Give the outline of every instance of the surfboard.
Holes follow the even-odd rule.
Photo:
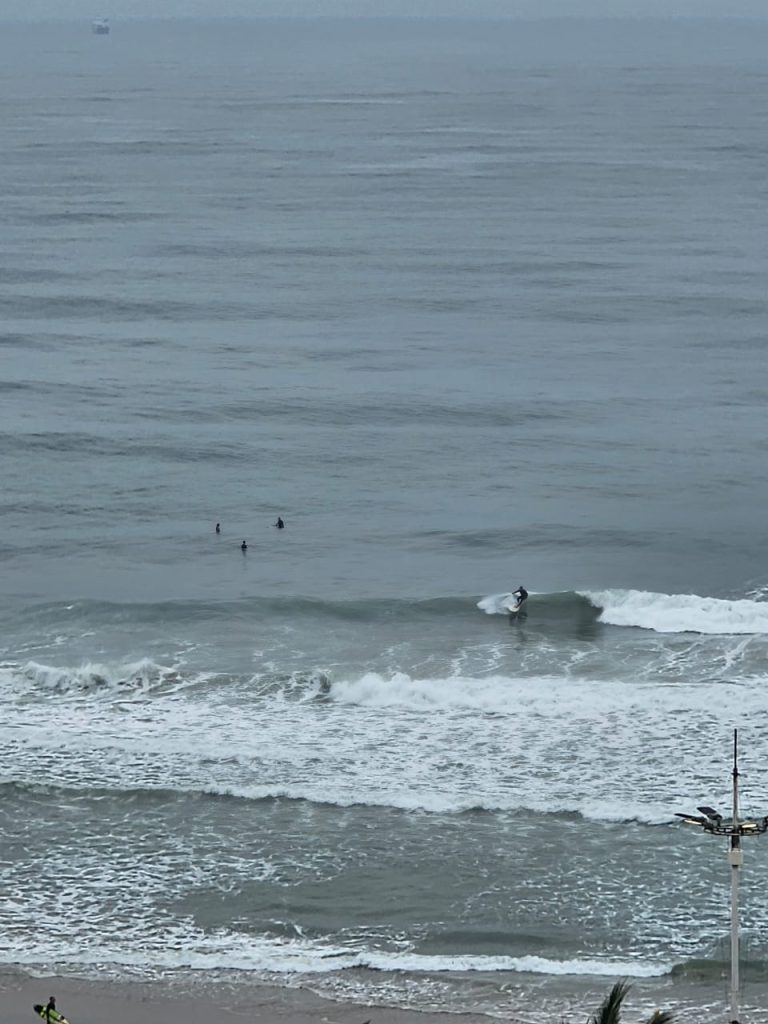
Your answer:
[[[47,1022],[50,1021],[50,1024],[69,1024],[68,1019],[56,1009],[52,1009],[47,1012],[46,1010],[46,1006],[42,1004],[34,1004],[33,1008],[36,1014]]]
[[[522,609],[522,605],[517,605],[517,599],[511,595],[503,601],[502,607],[511,615],[515,615]]]

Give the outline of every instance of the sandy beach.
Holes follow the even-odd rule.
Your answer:
[[[31,978],[21,973],[3,972],[0,976],[0,1003],[2,1007],[2,1024],[27,1024],[34,1019],[33,1004],[46,1002],[50,995],[56,996],[57,1006],[72,1024],[103,1024],[108,1021],[118,1024],[152,1024],[161,1020],[169,1024],[208,1024],[212,1021],[284,1022],[290,1024],[362,1024],[369,1020],[378,1024],[472,1024],[488,1019],[480,1015],[434,1014],[383,1007],[360,1006],[353,1003],[336,1003],[324,1000],[304,989],[291,990],[258,986],[217,986],[213,996],[209,987],[201,986],[199,992],[188,986],[181,990],[163,983],[117,983],[65,978]]]

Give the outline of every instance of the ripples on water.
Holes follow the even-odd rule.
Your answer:
[[[81,971],[243,973],[352,998],[503,1013],[528,1007],[583,1015],[617,973],[637,978],[638,1008],[676,996],[685,1020],[716,1019],[727,878],[713,845],[670,824],[675,810],[728,800],[730,729],[742,730],[745,808],[765,814],[763,698],[765,675],[763,419],[764,240],[753,202],[768,81],[760,26],[569,26],[513,24],[262,22],[258,26],[122,25],[100,40],[74,26],[10,27],[3,40],[7,111],[2,126],[6,226],[0,246],[4,309],[0,422],[1,685],[4,864],[3,959]],[[756,993],[762,991],[764,913],[756,882],[766,854],[757,841],[746,854],[744,918]],[[527,620],[512,624],[500,612],[502,594],[523,581],[532,592]]]

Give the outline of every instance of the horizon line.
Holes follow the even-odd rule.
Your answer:
[[[231,15],[209,14],[153,14],[118,16],[109,15],[0,17],[0,24],[91,24],[95,21],[105,20],[117,24],[145,22],[222,22],[295,21],[412,21],[533,23],[548,22],[692,22],[720,23],[724,22],[759,23],[768,22],[768,12],[764,15],[746,15],[656,14],[629,12],[605,14],[539,14],[535,15],[495,14],[346,14],[339,13],[293,14],[249,14]]]

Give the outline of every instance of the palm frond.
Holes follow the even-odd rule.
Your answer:
[[[588,1024],[620,1024],[621,1016],[621,1007],[630,987],[626,981],[620,979],[614,985],[595,1015],[589,1019]]]
[[[675,1019],[675,1014],[669,1011],[656,1010],[649,1020],[647,1024],[671,1024]]]

